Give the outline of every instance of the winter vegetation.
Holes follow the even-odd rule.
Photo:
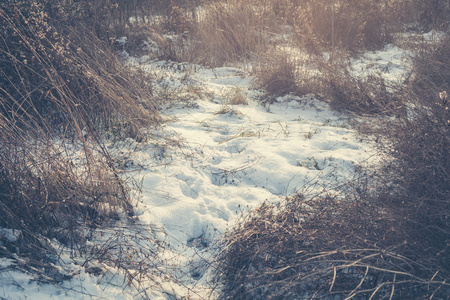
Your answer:
[[[450,299],[450,18],[450,2],[445,0],[82,0],[1,0],[0,6],[0,299],[441,299]]]

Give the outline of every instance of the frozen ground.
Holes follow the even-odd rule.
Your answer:
[[[162,111],[167,121],[150,142],[140,143],[131,140],[111,145],[111,151],[120,153],[122,158],[118,163],[126,178],[132,176],[142,189],[135,211],[144,234],[165,242],[165,252],[158,254],[166,261],[165,272],[180,280],[177,284],[166,280],[161,288],[152,287],[150,283],[142,282],[140,289],[146,289],[154,299],[190,299],[215,298],[209,283],[211,272],[209,265],[215,243],[222,233],[232,226],[240,212],[256,207],[264,201],[276,201],[280,197],[294,193],[306,186],[325,187],[331,190],[351,179],[358,165],[374,157],[374,152],[368,143],[361,141],[349,124],[353,121],[348,117],[335,113],[328,106],[309,95],[302,98],[286,96],[265,107],[258,103],[259,92],[251,89],[251,78],[238,68],[205,69],[197,66],[155,62],[144,64],[145,69],[160,78],[155,91],[168,98],[176,96],[181,101],[169,103]],[[59,264],[74,277],[57,285],[41,284],[29,275],[15,270],[10,260],[0,260],[0,299],[139,299],[138,289],[128,286],[126,276],[113,268],[106,268],[101,276],[88,272],[68,254],[62,253]],[[391,66],[382,70],[386,73],[400,72],[400,49],[388,46],[384,52],[373,53],[375,60]],[[248,100],[248,105],[229,105],[236,93]]]

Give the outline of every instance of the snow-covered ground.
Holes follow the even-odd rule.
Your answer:
[[[373,51],[367,52],[352,61],[352,68],[355,73],[362,76],[368,74],[381,74],[388,84],[401,84],[406,78],[408,71],[406,65],[407,56],[411,54],[392,44],[388,44],[382,51]]]
[[[210,247],[234,223],[241,212],[256,207],[266,200],[274,201],[308,187],[334,189],[352,178],[358,165],[376,157],[370,143],[361,140],[351,126],[351,117],[338,114],[311,95],[303,97],[286,96],[278,98],[275,103],[263,107],[258,101],[261,93],[250,88],[252,79],[239,69],[228,67],[208,69],[197,66],[159,62],[148,62],[141,66],[159,78],[155,91],[165,97],[178,97],[181,101],[168,103],[162,111],[167,121],[149,141],[138,143],[132,140],[111,144],[111,151],[124,158],[117,165],[124,170],[124,177],[131,177],[138,182],[142,192],[137,199],[135,210],[142,234],[165,242],[165,252],[158,254],[166,263],[164,270],[179,280],[178,284],[166,280],[161,287],[152,287],[152,282],[142,282],[140,289],[146,289],[154,299],[190,299],[215,298],[210,284],[211,274],[209,263],[215,253]],[[0,299],[140,299],[137,288],[129,287],[126,275],[112,268],[106,268],[101,275],[88,271],[67,254],[61,254],[64,272],[70,272],[73,278],[57,285],[42,284],[33,280],[32,276],[15,270],[10,260],[0,260]],[[384,64],[383,72],[397,77],[401,75],[401,49],[388,47],[383,51],[371,54],[376,62]],[[248,105],[229,105],[236,93],[247,99]],[[365,68],[364,62],[358,61],[359,68]]]

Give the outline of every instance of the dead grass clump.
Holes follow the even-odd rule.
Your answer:
[[[252,1],[232,0],[225,1],[215,1],[202,5],[202,9],[203,13],[199,17],[198,23],[194,31],[194,40],[190,50],[194,52],[188,56],[194,59],[196,63],[200,63],[211,66],[218,66],[222,65],[226,62],[231,62],[242,61],[251,58],[251,55],[260,51],[265,48],[265,42],[263,34],[267,24],[273,21],[264,14],[265,5],[261,5]]]
[[[386,204],[402,216],[409,229],[407,235],[416,237],[420,246],[427,255],[434,258],[432,265],[438,269],[443,274],[448,273],[450,269],[448,258],[450,254],[449,250],[450,232],[450,164],[448,158],[450,154],[450,134],[449,129],[450,119],[449,100],[447,92],[450,85],[450,73],[442,65],[450,62],[448,52],[442,49],[448,49],[450,40],[446,38],[431,50],[427,48],[424,52],[419,55],[414,62],[412,79],[405,90],[406,98],[410,101],[405,115],[395,120],[386,123],[378,133],[382,142],[379,146],[383,152],[393,159],[386,162],[385,167],[381,170],[382,178],[389,182],[383,192]]]
[[[1,21],[7,32],[2,32],[3,37],[0,47],[2,62],[0,77],[3,88],[1,92],[2,101],[2,113],[14,125],[27,126],[26,122],[20,125],[21,118],[40,123],[35,125],[39,126],[49,132],[59,126],[78,134],[83,128],[92,134],[97,129],[108,129],[120,123],[132,127],[137,131],[141,126],[153,124],[159,120],[156,110],[156,101],[152,98],[149,81],[146,85],[142,78],[133,78],[132,72],[123,65],[105,43],[87,32],[84,27],[74,28],[56,27],[52,25],[43,6],[33,2],[33,11],[17,11],[18,17],[12,20],[6,11],[2,11]]]
[[[439,41],[427,43],[424,42],[416,46],[416,54],[412,57],[413,65],[413,69],[410,82],[408,83],[413,92],[424,99],[422,102],[425,103],[429,101],[431,95],[434,99],[438,93],[445,91],[450,91],[450,71],[448,67],[450,63],[450,53],[449,49],[450,45],[450,35],[448,34]]]
[[[390,11],[390,6],[377,1],[365,0],[363,1],[305,1],[299,8],[295,22],[297,37],[302,45],[306,45],[315,44],[321,48],[332,49],[342,49],[354,52],[361,49],[368,49],[373,50],[382,48],[390,38],[390,29],[388,16]]]
[[[69,27],[61,19],[52,20],[45,4],[35,0],[27,4],[7,2],[0,5],[1,38],[0,43],[0,164],[0,228],[17,231],[19,238],[11,239],[2,235],[0,255],[15,258],[19,257],[41,266],[48,266],[58,260],[58,254],[49,241],[54,238],[67,247],[82,248],[91,232],[121,217],[133,222],[133,211],[127,187],[114,168],[114,159],[108,152],[101,138],[103,132],[113,132],[117,138],[142,138],[141,127],[158,125],[159,117],[147,78],[135,75],[121,64],[116,56],[103,41],[88,32],[85,26]]]
[[[257,79],[256,83],[256,87],[260,89],[264,89],[271,97],[275,98],[289,93],[298,94],[297,79],[297,66],[294,59],[290,59],[286,56],[282,55],[276,55],[272,56],[270,55],[266,57],[266,61],[262,61],[255,71]]]
[[[266,91],[266,95],[263,97],[264,101],[270,101],[279,96],[290,94],[301,96],[311,93],[324,97],[334,109],[354,113],[358,115],[375,115],[379,114],[390,115],[396,115],[404,113],[403,97],[399,97],[400,93],[394,92],[394,88],[387,85],[381,75],[374,74],[359,77],[352,74],[348,55],[342,52],[335,52],[332,58],[328,58],[319,52],[314,55],[303,55],[303,57],[289,58],[288,54],[279,53],[262,56],[260,64],[254,68],[256,77],[255,86]]]
[[[0,185],[4,188],[2,194],[0,227],[17,229],[22,232],[24,240],[35,239],[34,235],[40,235],[50,238],[56,238],[65,244],[71,245],[76,243],[81,231],[77,226],[85,225],[98,226],[104,220],[117,217],[117,211],[124,211],[132,214],[131,208],[125,186],[116,176],[113,169],[109,168],[106,161],[98,162],[93,156],[88,159],[84,155],[89,156],[93,153],[83,153],[82,148],[77,152],[51,142],[50,138],[37,139],[30,136],[28,140],[23,140],[21,136],[7,140],[3,135],[0,141],[2,152],[0,156],[2,175]],[[24,248],[35,247],[36,243],[24,244]],[[19,255],[27,253],[24,249],[20,249]],[[27,252],[34,255],[36,251]]]
[[[418,245],[431,257],[435,257],[434,266],[439,268],[442,273],[449,272],[450,266],[448,259],[450,255],[449,249],[450,233],[450,178],[449,174],[450,166],[448,158],[450,154],[449,150],[450,141],[449,124],[450,116],[448,108],[448,102],[429,96],[436,102],[441,101],[440,105],[424,106],[417,106],[409,111],[407,116],[395,121],[388,122],[381,133],[383,144],[379,144],[380,148],[395,160],[386,162],[382,174],[383,180],[391,182],[384,191],[386,204],[388,204],[404,218],[403,222],[409,226],[408,235],[414,236],[419,240]]]
[[[381,76],[373,74],[366,77],[359,78],[345,71],[343,72],[333,70],[324,76],[328,76],[323,79],[324,93],[329,99],[331,106],[337,110],[343,110],[362,115],[375,115],[380,114],[389,115],[402,113],[403,108],[402,99],[389,90],[387,85]]]
[[[332,297],[345,297],[359,299],[414,298],[442,297],[450,287],[446,280],[447,274],[442,274],[433,266],[427,265],[427,256],[415,249],[415,244],[404,238],[402,222],[391,212],[380,205],[374,205],[360,199],[338,200],[328,196],[309,199],[299,196],[286,198],[281,204],[274,205],[266,203],[250,213],[229,232],[224,236],[224,249],[218,259],[217,277],[221,285],[221,299],[301,299],[305,298],[328,299]]]
[[[255,86],[256,88],[265,90],[266,94],[264,97],[269,101],[285,94],[290,94],[302,96],[311,92],[316,91],[317,83],[317,78],[318,72],[314,71],[309,56],[293,58],[290,54],[282,52],[269,52],[260,56],[260,60],[258,65],[254,67],[255,76],[256,76]]]
[[[235,88],[232,88],[224,94],[224,104],[229,105],[248,105],[249,103],[247,97],[245,93],[242,89],[238,87],[233,87]]]

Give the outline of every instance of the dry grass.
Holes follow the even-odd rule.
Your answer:
[[[355,76],[343,69],[337,69],[333,66],[325,68],[322,79],[322,92],[327,98],[333,108],[339,111],[345,111],[354,113],[358,115],[398,115],[404,113],[404,99],[392,91],[380,74],[379,76],[374,74],[364,77],[359,77]]]
[[[305,0],[301,1],[279,0],[258,1],[226,0],[202,2],[197,10],[192,3],[188,5],[176,1],[170,5],[166,14],[166,29],[176,33],[190,33],[182,51],[176,55],[180,59],[211,66],[219,66],[231,62],[252,62],[256,56],[264,55],[272,44],[274,37],[286,33],[286,24],[296,33],[288,39],[297,43],[301,47],[316,54],[326,51],[344,50],[354,53],[367,49],[372,50],[379,49],[392,40],[392,35],[400,30],[404,22],[422,21],[424,23],[439,24],[442,29],[446,22],[438,11],[447,9],[444,4],[421,4],[417,1],[409,0],[387,1],[382,2],[370,0],[356,1],[317,1]],[[434,16],[430,22],[427,16]],[[410,17],[413,11],[415,17]]]
[[[64,26],[49,18],[50,14],[41,3],[34,1],[28,5],[20,6],[1,4],[0,9],[0,22],[2,29],[0,43],[0,150],[0,227],[17,230],[21,237],[15,241],[2,240],[1,255],[11,258],[18,256],[39,267],[33,270],[48,270],[58,258],[58,254],[48,240],[54,238],[67,247],[77,249],[87,247],[85,243],[90,234],[115,222],[121,216],[130,222],[134,220],[131,200],[127,187],[114,168],[114,159],[107,150],[101,139],[103,132],[113,132],[117,138],[131,137],[137,140],[142,139],[141,128],[158,124],[160,117],[156,110],[157,103],[152,96],[148,78],[136,74],[125,68],[107,45],[80,25],[76,28]],[[111,260],[111,264],[119,262],[132,263],[123,253]],[[97,254],[106,255],[112,247]],[[59,279],[65,277],[56,272]]]
[[[304,298],[325,299],[335,296],[363,299],[382,299],[443,297],[450,287],[446,280],[446,275],[439,272],[435,267],[424,262],[426,254],[417,251],[411,241],[404,239],[403,227],[394,212],[389,211],[382,205],[367,202],[361,199],[346,199],[342,201],[326,195],[309,199],[299,196],[288,198],[276,205],[265,203],[259,208],[251,212],[232,230],[224,236],[224,249],[219,256],[217,275],[221,285],[221,299],[300,299]]]
[[[302,96],[312,92],[318,92],[319,75],[320,73],[314,70],[315,66],[312,56],[306,54],[302,54],[296,57],[291,53],[280,51],[274,51],[260,56],[260,60],[258,65],[254,67],[254,72],[256,79],[254,83],[255,87],[259,89],[263,89],[266,93],[263,98],[263,102],[267,101],[271,101],[277,97],[287,94]]]
[[[194,31],[194,39],[190,56],[195,62],[204,64],[210,66],[220,66],[227,62],[245,61],[251,59],[252,54],[265,50],[265,31],[273,21],[268,15],[264,5],[257,5],[252,1],[230,0],[206,3],[202,6],[203,14],[201,15]]]
[[[444,30],[448,30],[449,22],[448,15],[450,12],[450,5],[448,1],[434,0],[429,1],[413,0],[396,0],[398,1],[392,1],[391,5],[397,13],[396,18],[397,20],[407,24],[416,24],[417,29],[429,30],[433,29]]]
[[[224,93],[223,98],[224,96],[224,104],[227,105],[248,105],[249,103],[245,93],[242,89],[238,87],[234,87]]]
[[[359,187],[360,194],[341,201],[327,195],[310,199],[299,196],[288,198],[278,206],[265,204],[253,212],[224,237],[224,250],[219,257],[218,277],[223,285],[223,299],[294,299],[300,296],[322,298],[338,295],[362,299],[375,298],[448,298],[449,258],[449,108],[448,37],[440,44],[424,48],[416,58],[414,74],[408,88],[393,96],[379,76],[360,80],[348,74],[345,60],[339,61],[336,49],[356,52],[362,49],[378,49],[390,40],[390,34],[397,24],[393,19],[421,22],[423,28],[447,28],[449,7],[446,1],[335,1],[341,4],[333,8],[330,1],[293,1],[285,0],[253,1],[233,0],[204,2],[200,14],[196,9],[197,1],[76,1],[71,9],[62,2],[35,0],[0,3],[0,203],[0,227],[17,230],[21,237],[12,243],[2,236],[0,256],[28,258],[30,265],[48,268],[59,255],[47,239],[52,238],[86,256],[86,268],[93,261],[105,262],[122,269],[139,289],[139,280],[153,280],[152,272],[162,264],[155,254],[164,247],[140,232],[129,235],[123,230],[112,235],[100,245],[89,247],[84,242],[95,233],[105,231],[122,216],[130,226],[135,226],[130,195],[100,137],[107,131],[119,138],[129,137],[142,140],[141,128],[157,125],[160,121],[149,78],[126,69],[108,46],[112,39],[128,34],[131,48],[140,47],[147,38],[159,39],[164,58],[178,59],[173,47],[148,25],[149,7],[165,15],[165,29],[180,34],[192,32],[191,47],[183,52],[192,61],[211,66],[261,57],[258,85],[274,96],[286,93],[303,94],[311,92],[324,93],[334,107],[362,114],[396,113],[398,118],[379,132],[383,151],[393,158],[381,172],[377,194],[369,197],[367,187]],[[310,52],[313,62],[295,61],[269,52],[270,39],[284,23],[292,26],[296,33],[296,42]],[[237,89],[226,97],[229,105],[246,104],[245,94]],[[332,65],[320,58],[325,50],[333,53]],[[315,66],[323,77],[321,81],[306,71]],[[146,242],[146,248],[137,247],[135,237]],[[405,99],[413,103],[413,109],[405,110]],[[219,113],[237,113],[225,106]],[[142,297],[150,297],[144,288]]]
[[[447,299],[450,292],[448,281],[450,274],[449,255],[450,227],[449,162],[449,97],[448,54],[449,38],[444,38],[439,44],[423,44],[414,59],[412,76],[409,82],[400,88],[388,87],[380,77],[375,76],[359,79],[349,75],[347,58],[334,56],[332,62],[319,59],[315,62],[323,77],[318,86],[334,107],[360,114],[388,114],[396,117],[378,121],[372,134],[376,134],[380,149],[387,158],[370,178],[352,183],[355,191],[340,199],[325,194],[306,199],[302,196],[288,197],[280,204],[266,203],[242,218],[239,223],[224,236],[223,250],[219,256],[216,273],[223,299],[329,299],[334,297],[351,299]],[[286,70],[295,69],[291,64]],[[274,91],[284,91],[283,87]]]
[[[450,91],[450,71],[448,67],[450,60],[449,45],[450,47],[450,35],[447,34],[439,41],[429,43],[423,42],[419,44],[416,44],[416,54],[412,56],[413,66],[413,71],[409,84],[413,92],[419,96],[424,98],[423,103],[428,103],[430,96],[436,98],[440,92],[446,91]]]
[[[450,40],[447,36],[431,49],[427,47],[414,59],[412,79],[404,89],[404,97],[409,100],[407,114],[385,124],[378,132],[381,142],[378,147],[395,160],[387,162],[381,174],[383,179],[390,182],[390,186],[380,190],[384,193],[386,203],[394,210],[398,211],[404,222],[409,229],[408,235],[417,239],[417,243],[428,256],[434,260],[430,263],[437,268],[444,274],[449,272],[450,266],[448,259],[450,255],[449,249],[450,233],[450,166],[448,158],[450,154],[450,141],[449,126],[450,122],[449,101],[447,94],[450,83],[450,78],[448,70],[442,66],[450,63],[448,51]]]
[[[263,89],[266,93],[262,98],[263,102],[271,102],[274,98],[287,94],[303,96],[312,92],[328,102],[336,110],[349,112],[359,115],[396,115],[404,113],[404,99],[399,92],[394,92],[396,87],[388,86],[380,75],[373,74],[365,77],[352,74],[349,57],[345,53],[335,52],[332,59],[326,58],[322,55],[308,54],[295,58],[289,53],[278,52],[261,58],[260,64],[254,68],[256,77],[255,88]]]
[[[301,94],[298,84],[298,73],[297,71],[298,65],[294,59],[283,53],[272,53],[274,54],[263,57],[258,67],[255,68],[255,74],[257,79],[256,84],[256,88],[263,89],[273,98],[287,94]]]
[[[343,49],[354,51],[361,49],[368,49],[372,50],[382,48],[390,38],[387,16],[388,16],[389,8],[376,1],[368,0],[354,2],[338,2],[333,6],[330,2],[323,4],[313,3],[309,10],[309,15],[304,18],[309,18],[311,27],[308,31],[322,46],[327,47]]]

